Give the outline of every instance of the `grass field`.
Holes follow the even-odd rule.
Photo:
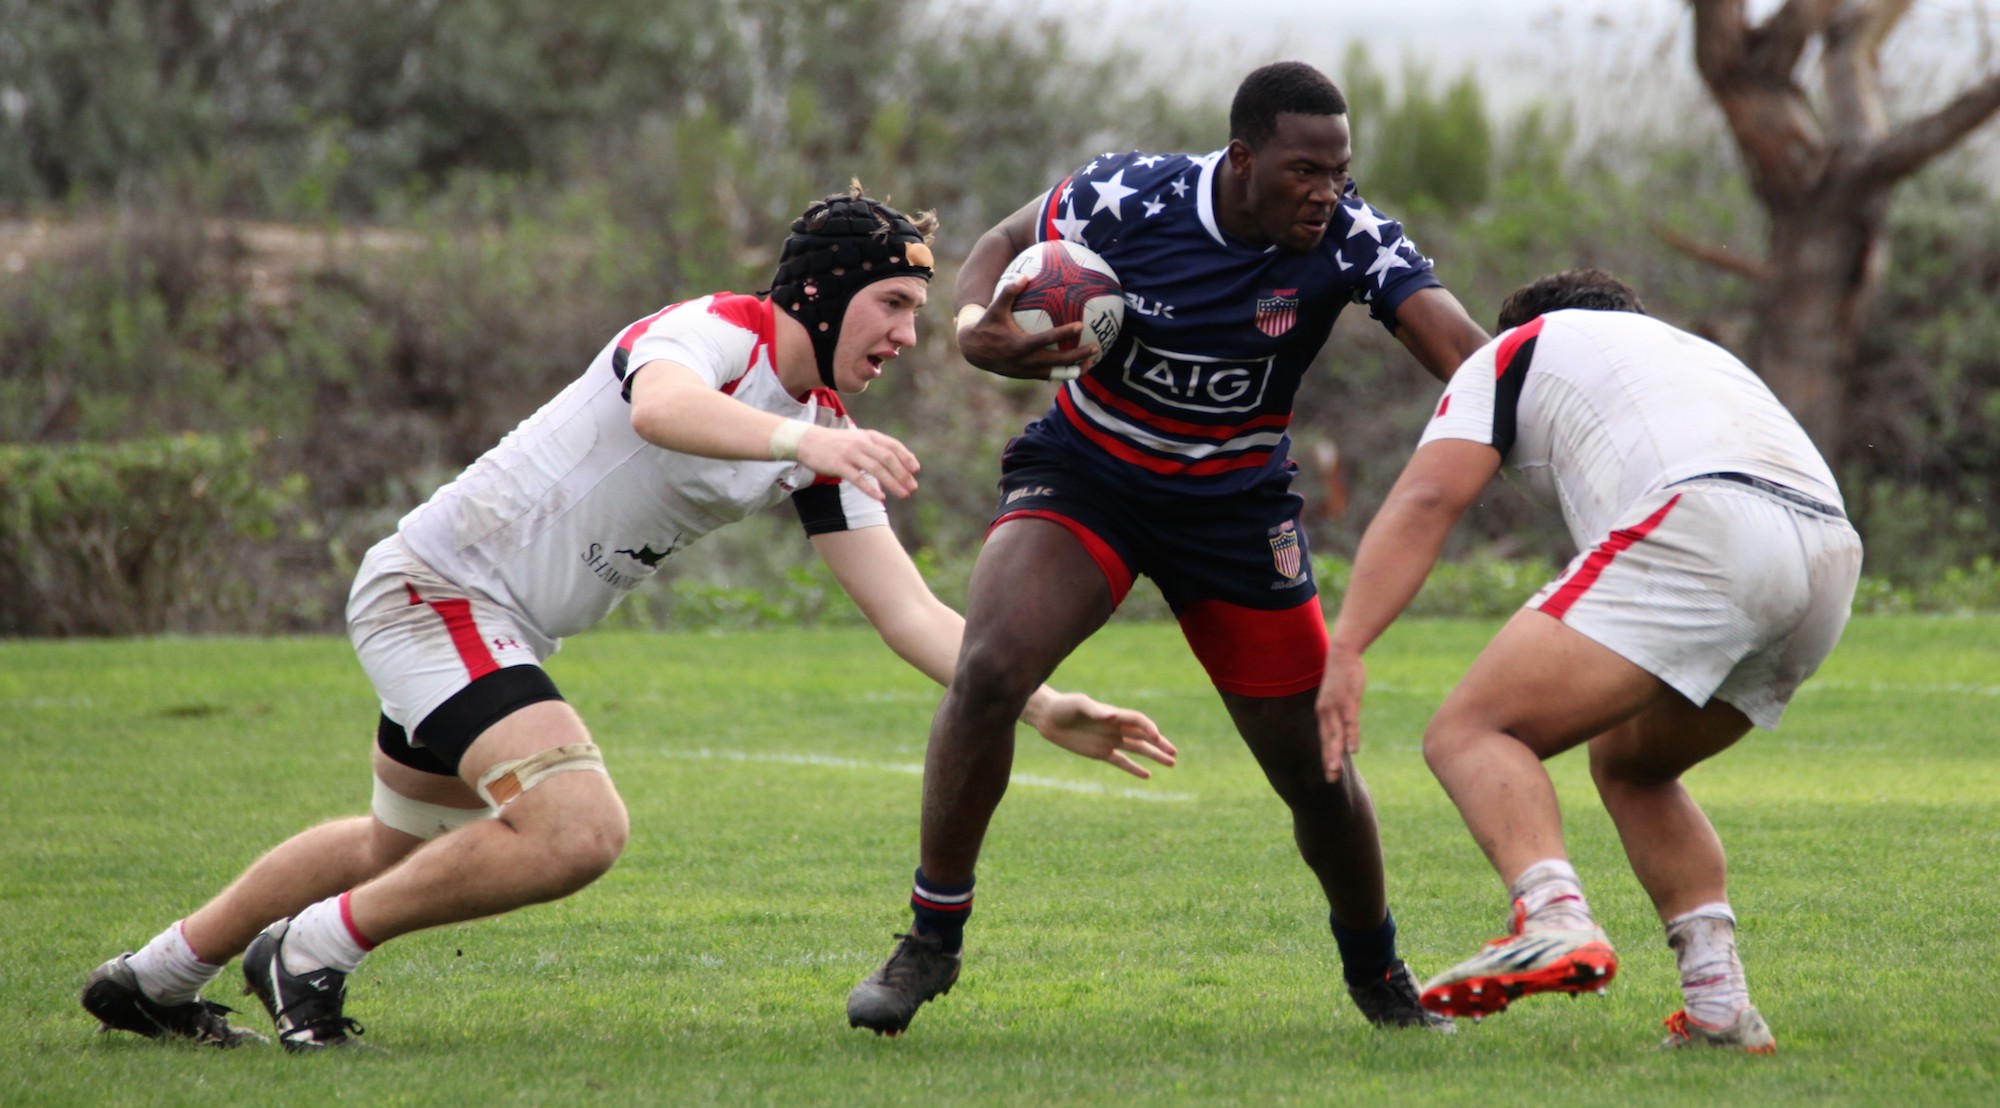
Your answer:
[[[1553,763],[1577,865],[1624,963],[1608,998],[1536,998],[1453,1037],[1372,1031],[1345,1000],[1317,892],[1292,850],[1287,821],[1170,626],[1117,625],[1086,646],[1058,680],[1149,711],[1183,748],[1183,765],[1144,784],[1054,750],[1024,731],[1014,785],[988,840],[964,978],[896,1041],[847,1029],[842,1000],[906,923],[924,735],[937,692],[861,631],[578,638],[550,666],[603,743],[634,817],[630,849],[613,873],[572,901],[389,943],[355,975],[348,1007],[385,1051],[292,1058],[275,1049],[211,1052],[98,1033],[75,999],[87,970],[192,908],[268,845],[311,822],[364,809],[374,700],[341,639],[0,643],[0,1103],[685,1103],[1992,1104],[2000,1101],[2000,619],[1861,619],[1777,734],[1759,734],[1689,779],[1731,849],[1733,887],[1754,994],[1782,1042],[1775,1059],[1656,1052],[1659,1020],[1679,1005],[1672,959],[1574,753]],[[1421,976],[1469,953],[1500,926],[1503,894],[1419,757],[1421,724],[1493,626],[1426,621],[1397,628],[1374,655],[1361,763],[1377,798],[1404,950]],[[232,967],[209,993],[266,1024]]]

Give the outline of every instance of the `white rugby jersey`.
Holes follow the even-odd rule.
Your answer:
[[[670,451],[645,441],[633,429],[625,379],[628,371],[662,358],[688,367],[713,387],[759,410],[824,426],[852,426],[834,390],[817,388],[802,402],[785,391],[775,370],[773,306],[754,297],[720,293],[670,306],[629,326],[600,352],[586,372],[401,522],[398,530],[415,555],[459,586],[484,592],[552,640],[595,625],[630,591],[655,574],[661,562],[703,535],[791,495],[809,535],[887,523],[885,508],[848,484],[820,477],[795,462],[717,460]]]
[[[1838,508],[1842,501],[1830,470],[1802,428],[1757,375],[1725,349],[1645,315],[1617,311],[1566,310],[1553,312],[1501,334],[1470,357],[1455,373],[1418,445],[1446,438],[1493,444],[1530,493],[1559,507],[1579,549],[1586,549],[1629,521],[1627,512],[1640,498],[1675,482],[1711,473],[1741,473],[1774,482]]]

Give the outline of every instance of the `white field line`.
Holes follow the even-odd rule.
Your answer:
[[[662,749],[657,752],[664,757],[689,760],[705,760],[820,767],[892,773],[920,777],[924,774],[921,763],[882,763],[816,754],[763,753],[697,748],[693,749]],[[1085,795],[1098,795],[1153,802],[1189,802],[1197,799],[1193,794],[1158,791],[1141,788],[1107,786],[1099,783],[1070,781],[1025,774],[1014,774],[1010,779],[1011,785],[1051,789]]]
[[[1831,679],[1809,679],[1799,690],[1800,694],[1818,691],[1856,691],[1898,694],[2000,696],[2000,685],[1963,683],[1909,683]]]

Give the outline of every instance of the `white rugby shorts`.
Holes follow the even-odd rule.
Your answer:
[[[366,552],[346,609],[350,639],[382,703],[382,713],[412,735],[432,711],[480,677],[511,665],[539,665],[559,644],[530,632],[506,609],[481,593],[467,591],[443,578],[411,552],[398,534],[389,536]]]
[[[1727,481],[1700,479],[1672,486],[1641,500],[1625,525],[1576,557],[1559,576],[1527,602],[1648,671],[1699,706],[1716,697],[1740,709],[1756,726],[1775,729],[1796,689],[1829,656],[1849,617],[1862,559],[1861,540],[1846,520],[1783,501],[1768,493]]]

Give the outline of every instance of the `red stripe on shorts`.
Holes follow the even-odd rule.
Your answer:
[[[1111,591],[1114,608],[1121,604],[1134,583],[1134,573],[1102,538],[1078,521],[1052,511],[1037,509],[1023,509],[1002,514],[987,531],[988,536],[1002,525],[1017,519],[1039,519],[1054,523],[1069,531],[1080,543],[1103,574]]]
[[[1538,609],[1560,621],[1572,605],[1588,591],[1618,554],[1630,548],[1656,529],[1680,498],[1678,494],[1635,527],[1616,530],[1592,551],[1573,575],[1546,601]]]
[[[414,587],[406,582],[406,589],[412,605],[422,603],[433,609],[444,621],[455,648],[467,670],[469,679],[476,680],[502,668],[495,660],[473,618],[469,601],[464,599],[426,600],[420,596]]]

